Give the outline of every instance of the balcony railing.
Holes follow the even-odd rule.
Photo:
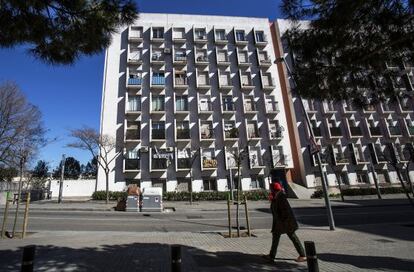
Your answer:
[[[126,140],[139,140],[140,138],[140,130],[135,130],[137,129],[131,130],[127,129],[126,134]]]
[[[342,136],[341,128],[339,127],[331,127],[330,130],[331,136],[336,137],[338,137]]]
[[[152,161],[151,168],[157,170],[162,170],[167,169],[167,160],[165,159],[154,159],[153,157]]]
[[[140,160],[138,159],[127,159],[126,157],[125,162],[125,170],[139,170],[140,168]]]
[[[141,85],[142,83],[142,79],[140,78],[129,78],[128,80],[128,84],[131,85]]]
[[[225,138],[238,138],[239,133],[238,130],[239,129],[234,128],[226,131],[225,132]]]
[[[191,160],[188,158],[178,158],[177,161],[177,168],[180,169],[187,169],[191,168]]]
[[[336,163],[340,164],[344,164],[349,163],[349,159],[346,157],[344,153],[338,153],[338,155],[337,153],[335,157],[336,159]]]
[[[235,107],[233,103],[226,103],[228,104],[224,104],[223,107],[223,111],[235,111]]]
[[[190,137],[190,129],[177,129],[177,139],[189,139]]]
[[[363,133],[361,128],[359,127],[350,127],[351,136],[363,136]]]
[[[396,126],[389,126],[388,128],[391,135],[393,136],[402,135],[402,133],[400,127]]]
[[[204,112],[213,111],[212,107],[212,103],[210,102],[206,102],[208,103],[204,103],[203,106],[199,106],[199,108],[200,112]]]
[[[181,54],[176,54],[174,58],[174,61],[181,62],[187,61],[186,60],[186,56]]]
[[[175,85],[182,86],[183,86],[188,84],[187,79],[188,78],[183,78],[179,77],[178,79],[176,76],[175,81]]]
[[[216,168],[218,164],[216,159],[203,159],[202,164],[204,169],[205,168]]]
[[[249,131],[248,133],[248,137],[251,138],[260,138],[259,132],[257,131]]]
[[[372,136],[381,136],[382,134],[380,127],[370,127],[369,129]]]
[[[152,85],[165,85],[165,78],[163,77],[153,77],[152,80]]]
[[[165,139],[165,130],[152,130],[152,139]]]

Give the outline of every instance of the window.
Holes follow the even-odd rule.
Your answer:
[[[153,38],[158,39],[163,39],[164,37],[164,29],[161,27],[156,27],[158,28],[153,28]]]
[[[260,150],[260,147],[249,147],[249,160],[250,166],[251,168],[263,166],[262,157]]]
[[[176,127],[177,139],[189,139],[190,137],[190,131],[189,122],[187,121],[183,121],[181,122],[176,122]]]
[[[248,138],[258,138],[259,136],[259,132],[258,127],[256,122],[248,122],[247,124],[247,128]]]
[[[267,111],[270,112],[278,111],[278,109],[277,102],[275,102],[275,98],[272,96],[266,96],[265,99],[265,106]]]
[[[223,106],[223,111],[232,111],[236,110],[234,108],[233,97],[231,96],[223,96],[222,100]]]
[[[204,121],[200,123],[200,127],[201,139],[211,139],[213,136],[213,130],[212,123],[209,121]]]
[[[212,111],[211,101],[210,97],[206,96],[200,96],[199,101],[199,107],[200,111]]]
[[[140,156],[139,151],[136,147],[135,149],[129,150],[128,149],[125,155],[125,170],[139,170],[140,168]]]
[[[182,85],[187,85],[187,76],[185,71],[176,71],[175,74],[175,84],[179,86]]]
[[[215,152],[214,148],[208,148],[202,150],[202,167],[207,169],[216,168],[217,166],[217,161],[215,156]]]
[[[176,111],[188,111],[188,97],[187,95],[184,95],[180,96],[176,96]]]
[[[218,50],[217,53],[217,61],[220,62],[228,62],[227,51],[225,50]]]
[[[236,30],[236,41],[245,41],[245,34],[244,30]]]
[[[191,168],[191,164],[190,149],[186,148],[185,149],[181,149],[177,150],[177,168],[180,169],[187,169]]]
[[[206,191],[213,191],[217,190],[216,181],[215,179],[211,178],[204,178],[203,181],[203,190]]]
[[[286,162],[285,161],[286,156],[284,154],[283,148],[282,146],[278,146],[274,145],[276,146],[272,146],[272,157],[273,165],[274,167],[281,166],[285,165]]]
[[[128,111],[141,111],[141,97],[139,96],[129,96],[128,99]]]
[[[250,86],[252,85],[251,81],[251,77],[250,73],[246,72],[242,72],[241,75],[241,82],[242,86]]]
[[[173,31],[173,35],[174,39],[185,39],[185,29],[183,28],[174,28]]]
[[[245,111],[255,111],[256,109],[255,104],[256,106],[255,100],[254,102],[254,97],[252,96],[245,96],[244,103],[245,107]]]
[[[154,147],[152,150],[151,155],[152,153],[151,160],[151,169],[158,170],[165,170],[173,160],[173,153],[165,149],[161,149]]]
[[[207,72],[202,72],[198,74],[198,81],[199,85],[209,85],[209,76]]]
[[[206,32],[204,28],[196,28],[195,31],[195,38],[198,39],[206,39]]]
[[[216,40],[226,40],[226,37],[225,30],[216,30],[215,33]]]
[[[186,61],[186,51],[183,49],[175,49],[175,56],[174,60],[177,61]]]
[[[152,125],[152,139],[165,139],[165,122],[159,121],[161,122],[153,122]]]
[[[239,51],[238,54],[239,63],[242,63],[247,64],[249,62],[248,59],[248,52],[246,51]]]
[[[136,140],[140,139],[140,122],[138,121],[127,121],[126,139],[129,140]]]
[[[256,42],[265,42],[265,38],[264,33],[263,31],[256,31],[255,35],[256,39]]]
[[[155,111],[165,111],[165,96],[163,95],[152,95],[152,110]]]
[[[225,120],[224,125],[225,138],[237,138],[238,136],[238,129],[237,129],[234,121],[226,121]]]
[[[349,180],[348,173],[346,172],[340,172],[339,177],[341,185],[342,184],[349,185]]]

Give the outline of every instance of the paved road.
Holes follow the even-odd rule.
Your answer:
[[[98,231],[143,232],[155,231],[162,232],[180,231],[191,232],[202,232],[226,230],[227,226],[227,211],[224,207],[215,211],[193,211],[183,212],[134,214],[122,212],[59,211],[31,210],[28,230],[33,232],[46,231]],[[337,226],[347,228],[347,226],[391,223],[410,225],[414,223],[414,209],[408,205],[402,204],[401,205],[374,207],[341,207],[334,209],[335,222]],[[327,226],[326,212],[324,208],[294,208],[298,220],[303,227]],[[267,208],[260,208],[249,212],[252,229],[269,229],[271,225],[271,215]],[[240,212],[242,226],[245,226],[244,212]],[[235,226],[235,207],[233,211],[233,226]],[[11,213],[9,223],[13,218]]]

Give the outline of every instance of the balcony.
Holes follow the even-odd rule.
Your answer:
[[[208,128],[202,128],[200,132],[200,140],[203,141],[209,141],[214,140],[214,136],[213,129],[212,127]]]
[[[240,88],[243,90],[251,91],[255,87],[251,78],[251,75],[249,74],[240,74]]]
[[[166,136],[165,138],[165,130],[152,130],[152,140],[165,140]]]
[[[268,42],[264,34],[264,33],[261,32],[261,33],[256,32],[255,35],[255,45],[258,47],[265,47],[268,43]]]
[[[272,65],[272,61],[271,60],[267,55],[260,57],[260,54],[259,56],[259,67],[266,68],[271,66]]]
[[[342,165],[349,164],[349,161],[348,156],[345,155],[345,153],[336,153],[335,156],[335,164],[338,165]]]
[[[223,104],[223,112],[222,110],[223,115],[231,115],[235,114],[236,111],[234,103],[225,103],[227,104]]]
[[[128,57],[127,64],[132,65],[138,65],[142,64],[143,61],[142,60],[141,54],[134,53],[130,53]]]
[[[151,163],[151,170],[160,171],[165,171],[168,167],[167,163],[167,159],[161,158],[152,158]]]
[[[197,88],[200,89],[207,90],[211,88],[211,86],[209,82],[209,77],[208,73],[204,73],[206,74],[199,74],[197,78]]]
[[[244,110],[245,114],[250,114],[248,115],[257,114],[256,104],[250,101],[245,101],[244,104]]]
[[[382,135],[381,128],[379,127],[370,127],[369,130],[372,137],[381,137]]]
[[[362,128],[360,127],[352,127],[351,125],[350,130],[350,136],[353,137],[362,137],[363,135]]]
[[[228,76],[225,80],[224,78],[219,80],[219,88],[223,90],[228,90],[233,88],[233,86],[231,82],[230,76]]]
[[[250,140],[255,139],[261,139],[260,135],[258,130],[251,130],[249,131],[248,129],[248,135],[247,135]]]
[[[127,129],[125,133],[125,141],[129,142],[133,142],[140,141],[140,129]]]
[[[217,159],[212,158],[208,159],[210,158],[203,158],[202,161],[202,168],[203,168],[202,170],[216,169],[218,165]]]
[[[165,77],[161,76],[154,76],[156,77],[152,77],[151,83],[151,87],[156,88],[164,88],[165,84]]]
[[[177,137],[176,135],[177,140],[190,140],[190,129],[177,129],[176,133]]]
[[[322,131],[321,127],[313,127],[312,130],[315,138],[322,138]]]
[[[196,56],[195,62],[196,66],[205,66],[209,64],[209,62],[207,54],[199,54],[199,52]]]
[[[237,57],[238,61],[238,65],[242,67],[246,67],[250,66],[249,56],[247,51],[239,51]]]
[[[390,132],[390,137],[402,136],[402,132],[400,128],[401,127],[395,126],[388,126],[389,134]]]
[[[199,105],[199,114],[202,115],[209,115],[213,113],[213,109],[212,104],[211,102],[204,102],[203,104]]]
[[[215,43],[218,44],[223,45],[228,43],[227,34],[225,31],[226,30],[215,30]]]
[[[218,52],[217,55],[217,66],[228,66],[230,65],[230,61],[228,56],[227,53],[222,52]]]
[[[142,42],[143,40],[143,31],[142,27],[136,27],[132,26],[129,28],[128,35],[128,41],[131,42]]]
[[[328,128],[330,129],[330,133],[331,137],[333,137],[337,138],[337,137],[341,138],[342,136],[342,132],[340,127],[330,127],[332,128]]]
[[[329,103],[324,102],[323,105],[323,109],[325,114],[333,114],[337,112],[337,110],[335,108],[333,103],[327,102]]]
[[[160,65],[164,64],[165,59],[164,58],[163,54],[161,53],[153,53],[151,57],[151,63],[156,65]]]
[[[133,172],[134,171],[139,171],[140,169],[140,160],[138,159],[133,159],[125,158],[124,161],[124,167],[125,171]]]
[[[127,87],[130,88],[139,88],[142,84],[142,78],[138,78],[133,77],[129,78],[128,77]]]
[[[267,103],[266,106],[266,114],[270,115],[274,115],[279,113],[280,112],[278,102],[274,102],[272,103]]]
[[[365,113],[375,113],[376,111],[376,107],[372,105],[368,105],[364,107],[363,110]]]
[[[270,131],[270,140],[281,140],[283,137],[283,129],[281,128],[277,128],[276,130]]]
[[[177,170],[189,170],[191,167],[191,159],[189,158],[178,158],[177,161]]]
[[[177,76],[176,74],[174,81],[174,88],[179,89],[187,89],[188,87],[188,82],[187,77]]]
[[[239,136],[239,132],[237,128],[232,128],[228,130],[225,130],[224,132],[225,140],[237,140]]]
[[[186,36],[185,29],[183,28],[174,28],[173,31],[173,42],[176,43],[185,43],[186,41]]]
[[[268,91],[272,91],[275,87],[274,82],[273,84],[273,79],[270,74],[268,75],[263,75],[262,78],[262,89]]]
[[[194,43],[199,44],[203,44],[207,43],[208,39],[207,41],[207,35],[205,31],[199,32],[196,31],[194,34]]]
[[[176,52],[174,56],[174,64],[181,65],[185,65],[187,62],[187,58],[185,52]]]
[[[408,133],[410,136],[414,136],[414,126],[408,126],[407,124],[407,129]]]
[[[240,30],[236,30],[234,31],[235,37],[235,44],[238,45],[247,45],[248,43],[248,41],[246,37],[245,31]]]

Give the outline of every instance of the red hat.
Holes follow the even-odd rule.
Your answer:
[[[282,189],[282,188],[281,184],[276,182],[277,183],[273,183],[273,189],[276,191],[281,191]]]

